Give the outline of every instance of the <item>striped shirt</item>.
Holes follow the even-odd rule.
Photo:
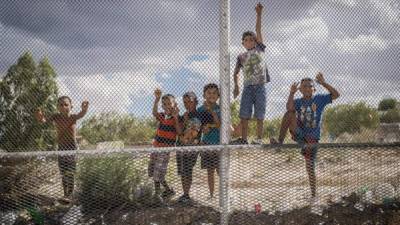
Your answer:
[[[158,147],[163,147],[174,146],[176,141],[177,132],[175,128],[175,124],[176,122],[174,118],[170,116],[168,116],[163,113],[158,113],[156,118],[159,123],[153,143],[153,146]]]

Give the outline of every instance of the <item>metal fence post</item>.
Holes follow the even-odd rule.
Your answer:
[[[220,23],[219,27],[220,31],[219,44],[219,63],[220,85],[221,93],[220,97],[221,107],[221,128],[220,133],[221,137],[220,144],[226,146],[230,140],[230,48],[230,0],[220,0]],[[221,225],[228,225],[230,209],[229,204],[229,168],[230,154],[228,148],[225,146],[221,152],[220,171],[220,180],[219,189],[220,197],[219,199],[221,215],[220,222]]]

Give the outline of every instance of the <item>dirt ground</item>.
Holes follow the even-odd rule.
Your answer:
[[[318,197],[317,208],[310,207],[310,192],[303,158],[297,149],[290,149],[277,151],[252,149],[231,152],[230,174],[229,179],[230,197],[229,201],[232,212],[230,224],[241,224],[245,225],[260,224],[316,224],[320,225],[333,224],[356,225],[379,224],[400,225],[400,205],[399,201],[400,175],[400,148],[390,149],[321,149],[318,154],[318,159],[316,165],[317,187]],[[180,179],[176,174],[175,157],[172,153],[169,166],[168,181],[173,186],[177,193],[168,205],[164,207],[145,210],[149,218],[156,218],[152,215],[161,213],[168,219],[182,214],[193,215],[181,220],[158,220],[153,224],[218,224],[219,218],[219,205],[218,176],[215,183],[215,197],[210,200],[207,182],[207,172],[200,168],[200,157],[195,167],[191,196],[195,203],[191,206],[184,207],[175,202],[182,193]],[[374,192],[376,187],[384,183],[392,185],[397,191],[390,202],[384,205],[366,204],[360,209],[357,205],[361,199],[356,194],[368,190]],[[54,169],[50,170],[52,175],[48,177],[49,182],[44,182],[40,194],[52,198],[61,196],[62,191],[58,181],[60,180]],[[108,224],[121,224],[120,218],[130,216],[133,223],[123,222],[125,224],[150,224],[149,220],[139,223],[132,210],[125,209],[125,212],[108,212]],[[255,214],[255,204],[261,206],[260,212]],[[63,215],[67,209],[52,214]],[[26,220],[18,224],[33,224]],[[170,223],[164,221],[175,221]]]
[[[246,151],[231,151],[230,178],[230,201],[232,210],[254,210],[255,204],[261,204],[262,210],[271,211],[287,211],[308,206],[310,197],[310,190],[303,157],[297,149],[282,150],[278,152],[255,150],[250,149]],[[344,149],[321,149],[318,153],[318,159],[316,164],[317,190],[320,205],[325,205],[329,202],[338,202],[341,198],[364,189],[374,190],[374,188],[383,183],[389,183],[398,190],[400,186],[400,149],[395,150],[375,149],[364,150]],[[217,208],[219,203],[218,194],[218,181],[216,181],[216,198],[209,199],[206,171],[200,169],[199,165],[196,165],[191,193],[192,197],[201,204]],[[173,179],[176,191],[181,189],[179,179]]]

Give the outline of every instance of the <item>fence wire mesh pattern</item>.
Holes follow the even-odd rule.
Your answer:
[[[400,7],[397,0],[259,1],[221,0],[192,1],[188,0],[130,1],[36,1],[15,0],[0,2],[0,225],[88,224],[193,225],[229,224],[368,225],[400,225],[400,65]]]

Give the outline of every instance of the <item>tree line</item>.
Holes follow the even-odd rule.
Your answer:
[[[5,76],[0,78],[0,148],[9,151],[53,150],[55,146],[55,128],[50,124],[38,124],[33,116],[36,109],[40,107],[46,114],[52,114],[57,112],[57,99],[59,95],[55,71],[48,58],[44,58],[36,64],[31,53],[26,52],[17,60],[16,64],[10,66]],[[364,102],[358,102],[330,107],[325,111],[323,122],[323,134],[336,137],[344,133],[354,134],[364,129],[376,129],[380,123],[400,123],[400,101],[390,98],[381,100],[377,109]],[[106,141],[122,141],[127,145],[150,143],[155,131],[156,123],[152,118],[141,118],[128,114],[120,114],[112,112],[93,115],[83,121],[78,131],[79,135],[90,145]],[[266,138],[278,135],[281,118],[274,119],[265,121],[264,131]],[[238,114],[239,106],[238,101],[231,104],[231,120],[233,124],[237,124],[239,120]]]

